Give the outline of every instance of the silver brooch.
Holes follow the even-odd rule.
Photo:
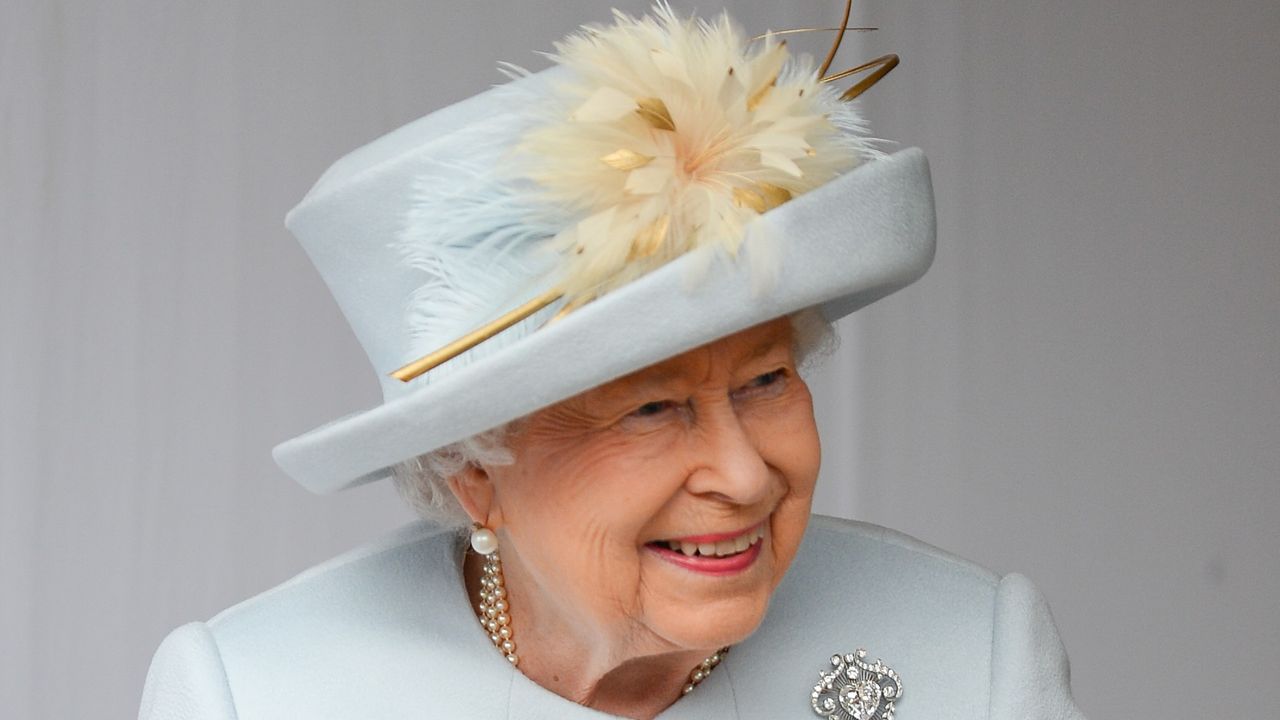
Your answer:
[[[813,688],[811,703],[816,715],[837,720],[893,720],[896,702],[902,695],[902,685],[899,676],[878,659],[872,664],[865,661],[866,653],[865,649],[858,649],[855,653],[831,656],[832,671],[819,671],[821,681]]]

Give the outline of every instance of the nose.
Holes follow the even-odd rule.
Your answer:
[[[698,459],[686,481],[686,488],[693,494],[708,497],[736,505],[753,505],[767,500],[773,491],[773,473],[730,402],[722,402],[710,407],[698,408],[695,430]]]

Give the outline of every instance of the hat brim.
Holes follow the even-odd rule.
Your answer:
[[[272,457],[287,474],[315,493],[330,493],[386,477],[397,463],[501,425],[609,381],[762,322],[816,306],[833,321],[909,284],[929,269],[935,250],[935,217],[929,169],[924,153],[914,147],[868,163],[762,216],[749,230],[745,244],[750,249],[753,234],[763,231],[781,239],[777,274],[767,291],[754,290],[748,262],[717,258],[695,286],[688,282],[689,267],[706,259],[684,256],[455,373],[371,409],[335,421],[275,446]]]

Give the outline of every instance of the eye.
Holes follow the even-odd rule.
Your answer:
[[[785,370],[781,369],[777,369],[760,375],[752,379],[745,387],[750,388],[760,388],[775,384],[783,378],[785,374]]]
[[[785,368],[779,368],[756,376],[732,393],[732,397],[736,400],[745,400],[758,397],[771,397],[786,387],[786,379],[789,371]]]
[[[637,417],[651,417],[659,415],[673,408],[675,403],[668,401],[651,401],[642,405],[632,412],[630,416]]]

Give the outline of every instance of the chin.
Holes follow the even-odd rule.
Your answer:
[[[713,567],[706,573],[679,566],[680,558],[672,562],[672,554],[661,549],[647,551],[649,596],[644,604],[649,628],[675,647],[693,649],[715,649],[740,643],[754,632],[763,621],[773,592],[781,575],[771,533],[766,532],[748,565],[735,571],[719,573]]]
[[[752,634],[762,622],[767,611],[770,593],[766,592],[754,592],[737,596],[709,601],[696,608],[686,606],[668,609],[665,617],[652,624],[671,644],[681,648],[705,650],[711,650],[740,643]]]

